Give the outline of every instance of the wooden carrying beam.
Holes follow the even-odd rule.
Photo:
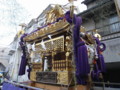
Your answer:
[[[51,85],[38,83],[31,83],[32,86],[39,88],[41,88],[45,90],[91,90],[87,88],[87,86],[82,85],[70,86],[72,87],[62,86],[63,85],[59,86]]]

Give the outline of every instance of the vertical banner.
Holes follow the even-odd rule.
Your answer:
[[[120,17],[120,0],[114,0],[117,12],[119,17]]]

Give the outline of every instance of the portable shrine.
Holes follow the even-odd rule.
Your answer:
[[[32,32],[29,34],[24,34],[21,38],[21,42],[20,42],[23,52],[22,60],[23,59],[25,59],[29,67],[29,76],[30,80],[39,83],[49,84],[58,85],[62,85],[71,86],[76,84],[81,85],[91,85],[93,79],[94,80],[103,79],[102,73],[106,72],[105,71],[105,67],[104,60],[102,53],[105,49],[105,44],[100,41],[99,39],[101,38],[99,34],[95,31],[91,33],[87,32],[81,25],[82,21],[82,19],[73,14],[72,9],[72,7],[70,11],[64,12],[62,8],[58,5],[57,5],[46,14],[46,18],[45,25]]]

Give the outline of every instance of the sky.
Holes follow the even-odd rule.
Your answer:
[[[34,18],[37,18],[42,11],[50,4],[57,4],[64,5],[68,3],[68,0],[8,0],[8,1],[6,0],[0,0],[0,2],[4,2],[0,5],[1,10],[0,11],[1,16],[0,17],[0,38],[1,38],[0,42],[0,46],[6,46],[10,44],[13,40],[16,34],[20,29],[19,23],[27,23],[25,24],[29,23],[30,20]],[[74,5],[78,7],[80,11],[81,12],[85,10],[86,10],[86,6],[85,5],[81,5],[81,2],[85,0],[78,0],[74,2]],[[17,5],[15,2],[15,7],[10,6],[9,7],[10,3],[14,3],[9,1],[13,1],[17,2]],[[11,19],[10,14],[14,16]],[[5,1],[9,2],[8,3],[8,5],[7,5]],[[8,21],[12,20],[12,23]],[[6,11],[3,10],[8,10],[8,12]],[[15,13],[16,14],[11,14],[11,13]],[[18,24],[13,23],[15,22]],[[17,7],[18,6],[20,7]],[[14,18],[15,17],[17,18]]]
[[[50,4],[57,4],[64,5],[68,3],[68,0],[18,0],[19,3],[30,12],[31,12],[30,15],[34,18],[35,18]],[[82,4],[81,6],[81,2],[85,0],[78,0],[74,2],[74,4],[76,7],[77,5],[81,12],[82,11],[86,9],[86,6]]]

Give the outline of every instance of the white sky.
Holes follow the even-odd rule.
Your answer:
[[[33,18],[35,18],[50,4],[57,4],[64,5],[68,3],[68,0],[17,0],[20,1],[18,2],[22,4],[21,5],[25,8],[30,12],[32,13],[30,13]],[[81,5],[81,2],[85,0],[78,0],[74,2],[75,6],[78,6],[81,12],[82,11],[86,9],[86,6],[85,5]]]
[[[21,6],[29,12],[27,13],[29,17],[29,19],[27,23],[33,18],[39,17],[37,16],[50,4],[59,4],[64,5],[68,3],[68,0],[15,0],[19,2],[17,3],[20,3]],[[16,28],[18,30],[14,30],[15,28],[12,28],[8,26],[3,26],[5,25],[1,26],[0,25],[0,29],[3,29],[1,30],[0,31],[0,36],[1,40],[0,41],[0,45],[8,45],[12,42],[15,35],[15,33],[18,33],[15,31],[19,31],[18,29],[20,28]],[[77,6],[79,8],[80,12],[81,12],[86,9],[86,6],[85,5],[81,5],[81,2],[85,0],[78,0],[74,2],[75,6]],[[19,23],[23,23],[25,22],[21,22]],[[27,16],[26,18],[28,18]],[[4,31],[5,30],[7,31]]]

